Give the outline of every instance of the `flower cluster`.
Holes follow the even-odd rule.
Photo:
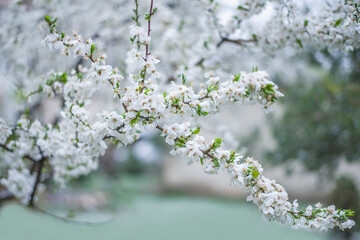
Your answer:
[[[255,71],[250,73],[244,72],[232,76],[231,80],[221,82],[219,77],[216,77],[210,74],[205,74],[208,79],[204,84],[201,84],[201,88],[196,94],[191,86],[172,84],[169,90],[164,95],[166,102],[169,106],[170,112],[174,114],[182,114],[195,112],[199,116],[217,112],[220,106],[231,103],[238,102],[244,104],[249,103],[258,102],[264,105],[265,109],[270,110],[269,108],[275,103],[278,98],[283,96],[276,85],[270,80],[268,74],[264,71]]]
[[[32,193],[35,180],[35,176],[31,175],[28,169],[22,168],[24,169],[19,170],[15,169],[10,169],[8,172],[7,178],[4,178],[0,179],[0,181],[1,185],[5,186],[11,193],[24,204],[28,204],[30,200],[30,197]]]
[[[0,133],[1,131],[0,140],[0,144],[4,144],[9,136],[11,135],[11,130],[9,126],[7,126],[6,121],[5,123],[4,119],[0,118]]]
[[[304,9],[301,7],[301,3],[291,0],[275,0],[271,1],[261,0],[251,1],[245,0],[239,2],[233,12],[233,17],[228,24],[232,28],[228,29],[227,25],[218,24],[219,21],[212,21],[214,26],[221,33],[221,41],[226,41],[242,45],[255,43],[266,51],[271,53],[287,46],[300,49],[305,45],[314,46],[319,49],[327,48],[351,51],[355,48],[359,47],[359,36],[360,32],[359,15],[359,3],[356,1],[346,1],[346,0],[327,2],[321,2],[318,6],[314,6]],[[218,19],[219,17],[215,10],[221,6],[221,3],[212,1],[203,1],[205,5],[213,14],[209,16],[212,19]],[[271,14],[271,16],[265,20],[261,28],[254,19],[262,14],[266,15]],[[249,25],[255,29],[247,32],[247,34],[241,34]]]
[[[347,50],[351,50],[355,47],[359,46],[358,38],[360,33],[359,28],[359,23],[355,21],[352,16],[356,11],[355,5],[352,1],[341,2],[331,5],[322,4],[321,11],[312,12],[305,16],[301,16],[301,11],[294,1],[289,1],[286,5],[287,10],[275,16],[272,21],[270,21],[263,35],[263,37],[259,34],[259,40],[264,46],[268,45],[271,48],[281,48],[285,45],[297,46],[303,49],[303,44],[307,44],[314,45],[320,49],[325,47],[341,49]]]
[[[131,40],[132,42],[136,42],[139,44],[145,45],[149,45],[150,43],[151,37],[149,36],[144,28],[137,26],[133,26],[133,24],[130,28],[130,35],[132,36]]]
[[[78,33],[74,32],[72,36],[65,36],[56,32],[53,33],[48,35],[47,36],[43,41],[43,45],[44,44],[50,48],[60,49],[63,55],[67,55],[66,56],[70,55],[77,56],[75,55],[81,56],[90,55],[92,50],[92,41],[93,40],[89,39],[84,42],[83,38]]]

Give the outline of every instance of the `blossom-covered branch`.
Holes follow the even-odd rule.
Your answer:
[[[50,48],[58,50],[65,56],[80,57],[90,62],[88,67],[79,66],[77,70],[49,74],[43,83],[23,95],[28,98],[44,95],[51,98],[60,94],[64,102],[61,108],[61,120],[53,124],[42,125],[40,121],[25,114],[13,125],[0,118],[0,146],[5,174],[1,175],[1,185],[23,203],[34,207],[40,184],[44,183],[46,179],[52,178],[59,187],[64,187],[70,179],[85,175],[97,169],[100,156],[104,155],[110,143],[124,147],[139,139],[143,131],[159,129],[169,145],[176,145],[171,154],[184,156],[189,164],[197,162],[205,166],[205,172],[213,174],[225,169],[229,172],[235,185],[246,188],[249,192],[248,200],[254,202],[259,208],[265,219],[293,224],[293,228],[324,231],[336,227],[342,229],[351,228],[355,223],[349,219],[354,213],[350,210],[338,210],[333,206],[322,208],[319,203],[314,207],[310,206],[304,210],[298,210],[297,202],[289,202],[285,188],[262,175],[262,166],[252,158],[244,158],[234,151],[222,149],[222,139],[206,142],[205,138],[199,135],[200,128],[193,125],[196,119],[217,113],[224,105],[233,104],[259,103],[263,105],[266,111],[270,111],[279,98],[283,96],[276,84],[269,79],[269,74],[254,67],[252,72],[242,72],[228,76],[220,76],[210,72],[195,77],[203,80],[198,83],[184,72],[179,75],[180,80],[164,86],[158,67],[160,60],[150,53],[151,33],[151,21],[156,11],[151,0],[149,13],[145,15],[147,29],[141,28],[138,4],[135,0],[134,19],[135,25],[130,27],[130,40],[134,47],[127,52],[126,66],[128,75],[106,63],[106,55],[102,54],[91,39],[85,40],[75,31],[71,36],[56,29],[57,18],[44,17],[50,31],[42,43]],[[110,86],[116,105],[112,108],[103,107],[102,111],[91,114],[90,106],[93,95],[104,85]],[[255,35],[247,40],[224,35],[219,42],[267,44],[272,42]],[[264,7],[263,1],[242,6],[238,9],[246,17],[256,14]],[[216,18],[216,8],[210,14]],[[215,18],[214,23],[218,28],[218,22]],[[287,8],[292,9],[288,3]]]
[[[218,24],[219,20],[212,20],[214,27],[224,34],[233,36],[229,39],[228,37],[222,37],[221,41],[227,41],[241,45],[249,43],[255,43],[264,48],[264,50],[271,52],[288,46],[301,48],[305,45],[315,46],[321,49],[325,47],[350,51],[360,46],[359,35],[360,35],[359,24],[359,20],[360,6],[358,1],[349,1],[345,0],[319,3],[321,4],[321,12],[315,8],[301,9],[301,3],[291,0],[281,1],[283,0],[258,0],[254,1],[244,0],[238,3],[233,11],[233,17],[227,28],[222,25]],[[241,29],[255,17],[260,15],[266,11],[269,12],[269,8],[274,12],[263,28],[254,31],[246,37],[250,40],[236,40],[236,34]],[[208,17],[214,19],[219,19],[219,9],[222,4],[218,1],[201,1],[204,8],[212,12]]]
[[[303,210],[299,210],[297,201],[289,202],[288,195],[284,187],[278,184],[273,180],[266,178],[263,174],[263,169],[260,163],[253,158],[247,157],[245,158],[234,151],[230,151],[222,148],[222,141],[219,137],[207,143],[204,137],[199,135],[199,128],[191,128],[189,123],[180,124],[176,123],[171,125],[166,125],[162,130],[162,135],[166,138],[166,142],[171,145],[176,145],[170,154],[186,157],[189,165],[193,163],[199,163],[205,166],[205,172],[209,174],[214,174],[221,170],[227,171],[231,176],[232,182],[237,186],[246,188],[249,194],[246,201],[251,201],[258,206],[263,217],[269,221],[277,221],[282,223],[291,224],[293,229],[299,229],[314,230],[324,232],[331,228],[338,227],[343,230],[354,226],[354,221],[348,218],[354,215],[354,211],[348,210],[336,209],[333,205],[323,208],[320,202],[314,206],[309,206]]]

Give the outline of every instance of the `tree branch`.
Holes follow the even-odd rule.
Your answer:
[[[42,158],[38,163],[37,175],[36,180],[34,184],[30,199],[28,206],[34,206],[34,201],[35,197],[38,187],[39,183],[40,185],[42,172],[46,158],[44,157],[42,157]]]
[[[256,43],[257,41],[257,39],[256,38],[250,39],[231,39],[227,37],[220,36],[221,40],[216,44],[216,48],[219,48],[226,42],[232,43],[237,45],[242,46],[246,43],[250,43],[251,42]],[[195,65],[197,66],[201,66],[205,60],[205,58],[201,58]]]
[[[0,204],[5,201],[9,201],[15,199],[14,195],[5,189],[5,190],[0,191]]]
[[[95,222],[83,221],[76,220],[69,218],[63,217],[50,212],[35,205],[32,205],[31,208],[35,210],[48,215],[62,221],[75,224],[86,225],[100,225],[108,223],[114,220],[116,218],[114,217],[104,221]]]
[[[150,38],[151,28],[151,18],[154,13],[153,10],[153,0],[151,0],[149,13],[148,22],[148,29],[147,34]],[[149,54],[150,56],[149,49],[149,44],[151,43],[149,43],[145,45],[146,51],[144,61],[147,62],[148,58]],[[142,82],[142,89],[141,87],[140,92],[142,92],[144,88],[144,84],[146,76],[146,67],[145,65],[143,78],[141,82]]]
[[[2,148],[7,151],[9,152],[13,152],[13,150],[9,148],[9,147],[4,144],[0,144],[0,148]],[[27,159],[33,162],[37,162],[37,160],[36,160],[32,157],[29,155],[24,155],[23,158]]]

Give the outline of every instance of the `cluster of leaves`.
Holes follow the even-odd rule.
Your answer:
[[[360,7],[358,3],[354,3],[355,5],[356,10],[356,14],[354,14],[353,19],[355,21],[358,23],[360,22]]]
[[[190,139],[195,135],[199,133],[200,132],[200,128],[198,127],[199,128],[191,129],[191,135],[190,135],[186,137],[182,137],[175,140],[175,146],[182,148],[182,147],[186,147],[186,142]]]
[[[49,77],[44,84],[48,86],[53,87],[53,85],[55,82],[59,82],[65,84],[67,81],[67,77],[68,75],[66,71],[62,72],[64,73],[51,73]],[[28,98],[33,95],[40,93],[43,91],[44,86],[45,85],[42,84],[38,85],[37,89],[29,93],[25,93],[23,89],[22,88],[18,88],[16,92],[16,96],[19,101],[24,100]]]

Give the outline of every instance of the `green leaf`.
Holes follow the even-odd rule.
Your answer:
[[[198,105],[196,111],[199,116],[204,116],[208,115],[208,112],[203,111],[202,112],[201,107],[202,106]]]
[[[264,93],[267,95],[271,95],[275,94],[275,90],[273,89],[274,85],[273,84],[269,84],[264,88],[263,89]]]
[[[208,41],[204,41],[203,44],[204,47],[208,50],[209,50]]]
[[[222,139],[221,138],[218,138],[214,139],[214,142],[212,146],[212,149],[216,149],[216,148],[220,147],[221,143],[222,143]]]
[[[93,55],[95,51],[95,46],[96,45],[92,44],[90,50],[90,54]]]
[[[207,93],[209,93],[213,91],[218,89],[218,86],[216,85],[217,86],[211,85],[207,88]]]
[[[252,172],[252,175],[255,180],[259,175],[260,173],[256,170]]]
[[[236,152],[235,151],[231,151],[230,157],[229,160],[230,163],[233,163],[235,159],[236,156],[237,158]]]
[[[304,27],[306,28],[309,22],[306,18],[304,21]]]
[[[51,78],[46,81],[46,85],[50,86],[55,82],[55,78]]]
[[[172,104],[176,106],[176,104],[177,106],[180,101],[181,101],[178,97],[177,99],[172,99]]]
[[[192,134],[198,134],[200,131],[200,127],[199,127],[194,130],[190,129],[192,130],[190,130]]]
[[[146,73],[146,66],[145,68],[141,70],[140,75],[141,78],[144,78]]]
[[[51,26],[51,17],[47,15],[45,17],[45,21],[49,23]]]
[[[185,84],[186,82],[186,75],[185,74],[181,74],[182,78],[182,83]]]
[[[337,20],[336,21],[334,25],[334,27],[336,27],[340,25],[342,21],[342,18],[341,18]]]
[[[220,167],[220,164],[217,158],[214,158],[213,160],[215,168],[216,167]]]
[[[350,209],[346,211],[345,214],[347,217],[351,216],[355,216],[355,211],[354,211]]]
[[[30,110],[27,106],[25,110],[25,115],[28,116],[29,116],[30,112]]]
[[[298,44],[300,48],[304,48],[303,47],[302,43],[300,39],[296,39],[296,43]]]
[[[131,120],[130,123],[130,124],[133,128],[136,124],[137,122],[138,124],[139,120],[138,118],[135,118]]]
[[[234,74],[234,80],[232,81],[237,82],[238,82],[241,76],[240,74],[236,74],[235,76]]]
[[[186,144],[186,140],[183,138],[179,138],[181,139],[176,140],[175,145],[179,147],[186,147],[185,142]]]

